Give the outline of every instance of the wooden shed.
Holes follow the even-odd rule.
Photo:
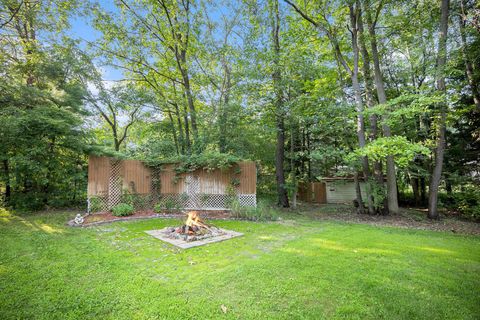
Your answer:
[[[345,203],[351,204],[356,198],[356,194],[355,183],[353,178],[336,177],[334,178],[323,178],[321,182],[325,183],[326,189],[326,203],[336,204]],[[364,181],[360,181],[360,188],[363,196],[366,194],[365,185]]]
[[[175,170],[176,164],[167,164],[160,167],[150,167],[138,160],[121,160],[105,157],[90,156],[88,172],[88,195],[89,211],[104,211],[121,202],[131,203],[138,209],[150,209],[157,204],[166,208],[187,209],[220,210],[227,209],[230,202],[236,199],[242,206],[256,206],[256,166],[254,162],[250,161],[239,162],[226,169],[218,169],[212,170],[200,169],[190,172],[179,173]]]
[[[356,198],[355,184],[353,178],[335,177],[330,178],[323,178],[318,182],[305,182],[299,183],[298,192],[298,200],[306,202],[324,204],[328,203],[333,204],[347,203],[351,204]],[[360,187],[363,195],[365,193],[365,183],[360,181]]]

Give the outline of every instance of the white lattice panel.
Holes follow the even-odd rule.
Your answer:
[[[256,194],[239,194],[238,196],[239,202],[241,206],[247,206],[256,207]]]
[[[138,194],[120,195],[117,201],[132,204],[136,210],[144,210],[153,208],[157,204],[166,209],[178,209],[201,210],[227,210],[231,201],[230,196],[222,194],[198,194],[194,193],[191,195],[184,193],[182,194],[163,194],[159,196],[159,200],[153,199],[151,195],[147,194]],[[111,201],[108,196],[96,196],[87,199],[88,209],[89,213],[94,212],[107,211],[111,209]],[[241,206],[256,206],[256,194],[240,194],[236,196]]]
[[[114,206],[120,203],[122,195],[122,183],[120,174],[122,163],[120,160],[111,159],[110,173],[108,191],[108,209],[110,209]]]

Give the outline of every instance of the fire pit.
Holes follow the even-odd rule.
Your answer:
[[[167,227],[163,229],[147,231],[146,232],[154,237],[184,249],[229,239],[243,235],[242,233],[223,229],[207,224],[202,220],[198,211],[191,211],[187,213],[187,217],[185,222],[182,226],[176,227]]]

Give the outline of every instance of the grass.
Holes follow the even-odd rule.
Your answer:
[[[456,235],[446,233],[310,220],[302,218],[268,223],[236,221],[216,221],[216,225],[245,233],[243,237],[183,251],[174,248],[148,235],[143,232],[171,225],[177,221],[157,219],[115,223],[87,229],[68,228],[63,224],[73,213],[19,215],[3,212],[0,216],[0,319],[316,319],[478,319],[480,312],[480,237]],[[221,308],[223,304],[227,309],[225,314]]]

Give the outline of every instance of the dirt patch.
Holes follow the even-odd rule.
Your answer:
[[[332,210],[331,206],[328,207],[325,213],[321,205],[314,207],[303,207],[300,214],[306,216],[319,220],[332,220],[358,223],[362,223],[379,226],[391,226],[404,228],[424,230],[445,231],[454,233],[476,235],[480,235],[480,223],[472,222],[463,220],[449,216],[444,216],[438,220],[431,220],[426,217],[426,211],[421,209],[401,209],[401,212],[397,215],[379,216],[381,215],[364,215],[353,213],[353,210]]]

